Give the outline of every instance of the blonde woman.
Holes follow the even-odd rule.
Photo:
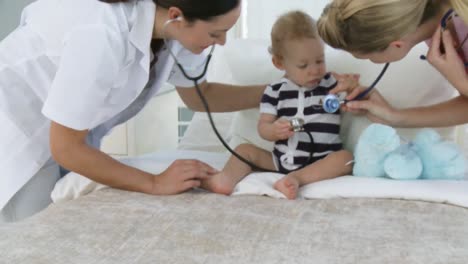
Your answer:
[[[449,126],[468,123],[468,77],[467,73],[468,51],[468,0],[454,0],[448,1],[434,0],[334,0],[327,6],[318,22],[319,33],[326,43],[336,48],[345,50],[353,54],[357,58],[370,60],[376,63],[393,62],[403,59],[415,45],[426,40],[430,48],[427,55],[427,59],[460,93],[459,97],[433,106],[404,109],[396,109],[387,103],[377,91],[373,92],[367,100],[348,103],[349,110],[357,112],[364,110],[372,121],[384,123],[400,127]]]

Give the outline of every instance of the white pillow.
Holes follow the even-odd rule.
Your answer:
[[[232,83],[237,85],[258,84],[265,84],[265,86],[282,77],[284,73],[273,66],[270,54],[268,50],[270,45],[268,40],[256,39],[237,39],[229,42],[224,48],[224,57],[231,72]],[[257,131],[257,122],[259,118],[259,108],[241,111],[236,114],[233,120],[230,133],[232,137],[230,144],[232,149],[239,145],[245,143],[249,143],[254,144],[264,149],[269,151],[273,150],[273,142],[266,141],[260,137]]]
[[[439,72],[425,61],[419,59],[420,54],[425,54],[427,50],[426,44],[420,44],[413,49],[404,60],[392,63],[377,87],[384,97],[395,107],[406,107],[428,105],[447,100],[455,96],[456,92]],[[227,63],[232,71],[231,76],[234,84],[244,84],[256,80],[260,83],[270,83],[279,79],[282,73],[275,69],[271,62],[269,54],[265,52],[269,46],[268,41],[250,40],[233,40],[224,47],[224,52]],[[340,73],[361,73],[361,84],[370,85],[379,74],[383,66],[374,64],[368,61],[354,59],[349,53],[326,47],[326,58],[328,70]],[[260,138],[257,131],[258,110],[252,110],[242,111],[236,114],[231,129],[232,138],[231,147],[247,142],[255,144],[265,149],[272,149],[272,143],[268,143]],[[345,114],[343,120],[341,134],[345,148],[352,152],[360,134],[371,122],[366,118]],[[454,140],[455,134],[455,127],[436,129],[445,139]],[[399,134],[406,138],[412,138],[418,129],[398,129]]]
[[[230,83],[237,85],[259,85],[263,84],[267,85],[281,78],[285,74],[273,66],[270,53],[269,52],[269,41],[261,39],[235,39],[227,43],[223,48],[223,56],[218,59],[225,59],[224,63],[225,63],[230,71],[229,77],[231,77]]]
[[[212,152],[225,152],[226,150],[214,132],[210,124],[208,117],[206,113],[197,112],[194,115],[188,127],[176,148],[180,150],[194,150]],[[231,136],[230,129],[234,114],[232,113],[215,113],[217,114],[212,114],[216,128],[226,142],[230,142]]]
[[[468,181],[424,180],[402,181],[380,178],[356,177],[348,177],[344,176],[329,180],[322,181],[306,185],[300,188],[298,197],[308,199],[347,198],[362,197],[387,198],[430,201],[435,202],[445,202],[461,206],[468,207],[468,197],[466,193],[468,186]],[[157,174],[163,172],[175,159],[191,159],[195,158],[207,163],[217,169],[221,169],[230,157],[226,154],[190,151],[163,151],[137,157],[120,159],[121,162],[128,165],[150,173]],[[58,181],[51,195],[54,203],[75,199],[88,193],[108,187],[90,180],[76,173],[71,172]],[[272,188],[275,182],[285,175],[277,173],[260,173],[256,172],[249,175],[236,185],[233,195],[265,195],[277,198],[285,198],[283,194]]]
[[[413,180],[403,181],[381,178],[376,178],[349,176],[345,176],[327,180],[325,180],[305,185],[300,188],[298,194],[298,199],[321,199],[344,198],[381,198],[422,201],[451,204],[468,208],[468,197],[465,192],[468,187],[468,181],[438,180]],[[264,195],[276,198],[286,198],[282,193],[273,188],[274,183],[285,175],[277,173],[252,173],[237,184],[232,195]]]
[[[265,150],[269,151],[273,150],[274,143],[266,140],[260,137],[257,130],[257,123],[260,116],[259,109],[255,108],[257,109],[252,109],[238,112],[234,117],[232,123],[230,133],[232,136],[229,146],[233,149],[239,145],[246,143],[253,144]]]

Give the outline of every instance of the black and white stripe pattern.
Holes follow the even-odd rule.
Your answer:
[[[266,114],[271,114],[284,119],[290,120],[295,117],[298,111],[299,95],[300,91],[304,93],[304,109],[303,114],[305,131],[310,132],[314,141],[312,145],[309,136],[305,133],[299,133],[299,141],[298,146],[294,154],[294,164],[298,164],[303,165],[313,151],[313,162],[331,153],[342,149],[342,144],[339,136],[341,117],[340,112],[332,113],[325,112],[321,104],[321,100],[337,85],[336,79],[328,73],[315,88],[308,88],[300,87],[288,79],[284,78],[279,82],[268,86],[263,95],[260,108],[260,112]],[[277,159],[282,155],[288,151],[288,140],[275,141],[275,148],[273,152]]]

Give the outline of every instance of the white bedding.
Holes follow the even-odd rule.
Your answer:
[[[398,181],[387,179],[346,176],[330,180],[323,181],[303,186],[298,195],[299,199],[357,198],[380,198],[414,200],[451,204],[468,208],[468,181],[425,180],[411,181]],[[127,164],[152,173],[160,173],[176,159],[199,159],[220,170],[228,158],[229,154],[194,151],[174,151],[172,152],[160,152],[133,158],[124,159],[121,161]],[[52,195],[52,200],[56,202],[71,200],[97,190],[107,187],[93,182],[82,176],[75,173],[70,173],[60,180],[56,185]],[[272,173],[252,173],[237,185],[232,195],[264,195],[276,198],[284,198],[283,194],[273,189],[271,185],[283,175]]]

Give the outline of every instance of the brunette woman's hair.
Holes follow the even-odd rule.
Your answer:
[[[218,16],[223,15],[229,12],[234,9],[240,4],[240,0],[153,0],[154,3],[159,7],[167,9],[171,7],[177,7],[182,11],[185,21],[192,22],[196,20],[200,20],[209,21]],[[117,3],[122,2],[139,1],[137,0],[97,0],[99,1],[109,3]]]

